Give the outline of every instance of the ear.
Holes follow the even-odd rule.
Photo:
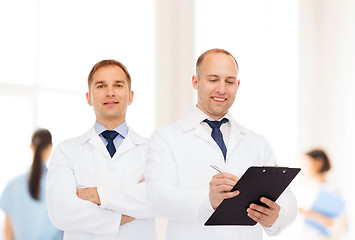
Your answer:
[[[238,89],[240,85],[240,80],[238,78],[237,83]]]
[[[128,105],[130,105],[132,103],[134,95],[134,92],[131,90],[129,94],[129,98]]]
[[[86,94],[86,98],[89,105],[92,106],[92,103],[91,96],[90,92],[87,92]]]
[[[197,90],[198,82],[198,77],[195,75],[193,75],[192,78],[192,82],[193,88]]]

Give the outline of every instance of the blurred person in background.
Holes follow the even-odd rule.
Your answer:
[[[45,164],[49,157],[52,149],[52,137],[50,132],[45,129],[38,129],[32,136],[31,148],[33,152],[33,162],[30,171],[20,175],[10,181],[5,188],[0,199],[0,208],[6,213],[5,224],[5,239],[8,240],[45,240],[49,239],[54,240],[63,238],[63,233],[53,225],[49,218],[47,209],[45,196],[47,168]]]
[[[348,225],[345,212],[345,203],[340,194],[338,189],[332,181],[330,181],[328,174],[331,168],[331,163],[325,151],[320,149],[315,149],[306,153],[303,158],[304,170],[304,178],[301,190],[302,196],[299,200],[300,207],[299,212],[302,217],[303,222],[300,233],[301,239],[324,240],[330,240],[341,239],[342,234],[347,231]]]

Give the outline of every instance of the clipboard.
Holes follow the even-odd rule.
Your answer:
[[[251,203],[254,203],[266,207],[268,207],[260,201],[260,197],[265,197],[275,202],[278,198],[291,182],[300,171],[300,168],[276,167],[259,167],[253,166],[248,168],[231,191],[239,190],[241,192],[237,196],[229,199],[225,199],[217,208],[207,221],[206,220],[205,226],[225,225],[241,225],[252,226],[256,224],[254,220],[247,216],[247,209]]]

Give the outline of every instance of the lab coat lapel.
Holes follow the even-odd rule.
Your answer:
[[[231,126],[231,130],[230,134],[229,143],[227,147],[227,160],[228,158],[228,157],[238,145],[242,140],[244,135],[246,134],[245,129],[233,120],[235,119],[230,119]]]
[[[216,144],[216,143],[206,130],[206,128],[205,130],[201,124],[197,126],[196,127],[194,131],[195,135],[207,142],[211,143],[212,144]]]
[[[203,127],[200,123],[198,119],[195,119],[192,113],[193,112],[189,112],[182,121],[183,125],[183,132],[192,131],[195,135],[203,140],[212,144],[216,144],[213,139],[209,134]]]
[[[133,130],[129,128],[128,134],[117,150],[112,159],[114,160],[126,152],[130,151],[132,149],[137,145],[135,144],[143,144],[144,142],[143,138],[137,135]]]
[[[99,136],[96,132],[94,128],[93,126],[87,134],[87,137],[90,144],[97,150],[106,156],[110,158],[111,158],[107,149],[105,145]]]

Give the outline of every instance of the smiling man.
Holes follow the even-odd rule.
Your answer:
[[[212,49],[202,54],[198,59],[196,66],[196,74],[192,78],[192,87],[197,90],[197,104],[183,119],[169,126],[157,130],[153,133],[148,149],[146,176],[147,184],[147,194],[149,203],[156,214],[169,220],[166,240],[191,239],[215,240],[220,239],[229,240],[262,240],[262,229],[271,236],[279,233],[294,220],[297,211],[295,197],[288,188],[275,202],[263,197],[261,201],[266,204],[268,208],[252,204],[245,210],[250,218],[259,223],[254,226],[239,226],[207,227],[203,224],[224,199],[231,198],[239,195],[238,191],[230,192],[241,176],[250,166],[276,165],[275,158],[271,148],[265,138],[242,126],[235,121],[228,111],[234,102],[240,83],[238,76],[238,64],[234,57],[228,52],[222,49]],[[216,165],[224,170],[218,174],[209,165]]]
[[[48,171],[47,188],[47,202],[50,218],[57,227],[64,231],[64,239],[71,240],[109,239],[126,240],[156,239],[155,221],[152,213],[149,209],[146,200],[144,176],[146,140],[128,127],[125,120],[127,108],[132,102],[134,94],[131,88],[131,79],[127,69],[123,64],[115,60],[103,60],[94,65],[88,77],[88,83],[89,91],[86,95],[88,104],[93,107],[96,118],[94,126],[86,133],[79,137],[68,140],[58,145],[52,156]]]

